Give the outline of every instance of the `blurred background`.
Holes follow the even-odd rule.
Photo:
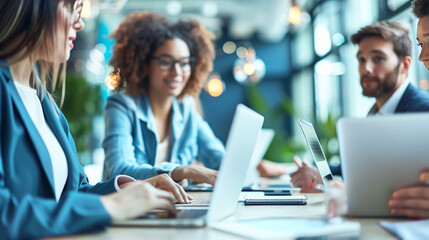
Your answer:
[[[172,21],[184,18],[192,18],[199,21],[216,35],[216,57],[213,71],[200,97],[205,118],[219,138],[225,143],[236,104],[242,103],[252,108],[265,116],[264,128],[275,128],[276,136],[264,158],[278,162],[290,162],[294,154],[305,155],[307,149],[297,122],[298,118],[312,122],[315,126],[328,159],[333,164],[339,162],[335,123],[342,116],[365,117],[375,100],[362,96],[356,56],[357,47],[350,43],[350,36],[362,27],[379,20],[394,20],[409,26],[411,39],[415,42],[417,20],[411,13],[410,0],[200,0],[84,0],[84,13],[85,29],[79,33],[68,64],[65,102],[62,109],[70,123],[70,128],[76,142],[80,161],[84,165],[100,163],[104,158],[101,142],[104,135],[103,107],[111,91],[104,82],[111,72],[109,65],[114,41],[108,35],[114,31],[123,17],[134,11],[147,11],[160,13]],[[428,90],[428,72],[418,60],[417,43],[413,50],[413,64],[408,76],[411,82],[423,89]]]

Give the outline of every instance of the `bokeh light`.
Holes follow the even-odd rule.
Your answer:
[[[90,0],[84,0],[83,2],[83,6],[81,14],[82,19],[83,18],[90,18],[92,14],[91,4]]]
[[[204,87],[204,90],[209,93],[212,97],[217,97],[221,95],[225,90],[225,84],[221,79],[220,75],[216,73],[212,73],[209,78]]]
[[[105,80],[105,83],[108,88],[112,90],[116,89],[119,86],[120,82],[120,78],[119,71],[115,71],[108,75]]]
[[[257,58],[254,49],[252,48],[247,49],[243,47],[239,47],[237,50],[237,56],[240,49],[245,49],[246,57],[236,59],[234,63],[233,73],[234,79],[238,82],[242,84],[255,83],[259,82],[265,75],[266,71],[266,68],[264,63],[261,59]]]
[[[231,41],[228,41],[223,44],[223,50],[226,54],[230,54],[234,53],[236,49],[236,45],[235,43]]]
[[[246,73],[248,75],[253,75],[255,72],[255,66],[252,64],[254,63],[248,62],[244,64],[243,69],[244,73]]]
[[[248,54],[247,48],[243,47],[238,47],[236,51],[237,56],[240,58],[246,58]]]
[[[301,21],[301,10],[298,6],[294,6],[290,8],[289,13],[289,22],[294,25],[299,24]]]
[[[427,79],[423,79],[419,81],[419,88],[427,91],[428,89],[429,91],[429,81]]]
[[[210,2],[205,2],[202,7],[202,12],[204,16],[209,17],[215,17],[218,13],[218,7],[216,3],[217,2],[208,1]]]
[[[223,93],[224,89],[224,85],[220,79],[214,78],[212,79],[210,79],[207,86],[209,94],[214,97],[218,97],[219,96]]]
[[[171,1],[167,3],[166,7],[166,11],[169,15],[174,16],[178,16],[182,11],[182,4],[178,1]]]

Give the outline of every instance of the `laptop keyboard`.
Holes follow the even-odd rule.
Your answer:
[[[178,210],[177,213],[176,217],[173,218],[185,219],[189,219],[198,218],[203,216],[206,215],[208,210],[206,209],[180,209],[182,210]]]

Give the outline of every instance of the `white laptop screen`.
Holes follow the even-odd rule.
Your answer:
[[[326,182],[333,179],[333,177],[327,161],[324,153],[314,128],[312,124],[308,122],[299,119],[298,121],[308,146],[309,147],[319,172],[325,184],[328,183]]]
[[[208,215],[208,224],[218,221],[234,213],[236,209],[239,196],[245,180],[246,175],[256,143],[265,118],[256,112],[241,104],[238,104],[237,108],[232,122],[227,141],[225,154],[222,160],[218,175],[211,199],[211,203]]]

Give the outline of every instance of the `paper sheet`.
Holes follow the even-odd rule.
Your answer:
[[[429,239],[429,220],[420,220],[418,221],[413,221],[395,222],[391,222],[381,221],[380,224],[383,227],[387,230],[396,235],[400,238],[403,239]]]

